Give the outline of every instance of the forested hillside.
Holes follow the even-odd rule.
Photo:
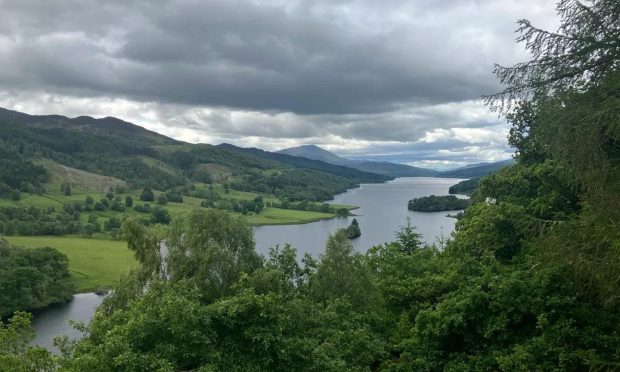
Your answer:
[[[256,255],[251,229],[243,218],[213,209],[198,209],[174,220],[168,229],[153,229],[130,217],[121,229],[140,266],[126,275],[100,308],[81,342],[61,344],[65,352],[59,357],[26,345],[28,316],[17,313],[12,324],[0,328],[8,346],[0,349],[0,367],[17,370],[37,365],[68,371],[112,370],[299,371],[611,371],[620,369],[620,70],[620,4],[615,0],[595,0],[587,4],[571,0],[563,0],[556,4],[562,23],[557,33],[540,30],[524,20],[519,22],[520,40],[533,55],[532,60],[509,67],[497,66],[495,71],[506,90],[487,99],[490,106],[505,115],[512,127],[508,140],[515,150],[516,164],[482,178],[451,238],[426,246],[410,224],[398,231],[393,242],[372,247],[365,253],[355,251],[343,229],[332,235],[325,244],[325,253],[319,258],[305,257],[300,264],[293,246],[274,247],[266,259]],[[163,263],[157,244],[165,238],[170,252]]]
[[[0,167],[0,181],[15,190],[28,192],[31,186],[36,187],[45,182],[46,173],[31,162],[40,159],[49,159],[69,167],[124,180],[133,188],[149,186],[163,191],[194,182],[211,182],[215,174],[203,165],[217,165],[226,167],[227,180],[241,190],[248,190],[254,187],[257,178],[267,180],[260,191],[296,200],[322,201],[362,182],[382,182],[390,178],[317,161],[294,161],[299,158],[228,146],[194,145],[179,142],[115,118],[94,119],[89,117],[68,118],[56,115],[34,116],[3,109],[0,112],[0,138],[3,150],[12,157],[3,157]],[[329,185],[319,181],[317,176],[330,180]],[[17,179],[15,174],[25,174],[26,180]],[[304,178],[296,183],[289,180]],[[5,186],[4,194],[11,194]]]

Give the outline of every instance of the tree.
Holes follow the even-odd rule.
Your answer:
[[[399,229],[395,234],[396,239],[395,244],[399,249],[401,253],[410,254],[424,247],[423,239],[422,234],[416,232],[415,227],[411,223],[411,218],[407,216],[407,224]]]
[[[53,248],[44,248],[28,249],[20,248],[10,245],[4,240],[0,240],[0,316],[5,316],[19,310],[30,310],[46,306],[50,304],[67,301],[72,297],[73,289],[69,274],[67,257]]]
[[[157,198],[157,203],[161,205],[166,205],[168,201],[168,200],[165,194],[159,194]]]
[[[506,86],[503,91],[487,98],[492,107],[514,116],[511,141],[518,147],[518,157],[541,154],[555,162],[554,170],[564,173],[571,189],[576,192],[582,212],[542,236],[540,255],[550,262],[564,262],[583,285],[582,291],[590,296],[596,293],[603,302],[619,303],[620,282],[607,280],[619,271],[620,250],[611,247],[620,247],[615,220],[620,220],[620,198],[618,190],[620,147],[620,116],[618,110],[620,99],[617,93],[620,88],[620,6],[616,0],[595,0],[586,3],[574,0],[561,0],[557,6],[560,23],[557,33],[539,29],[526,20],[520,21],[520,40],[533,55],[532,60],[509,67],[496,66],[497,77]],[[560,200],[548,194],[540,205],[545,206],[546,200]],[[523,110],[523,106],[529,106],[530,110]],[[510,103],[519,103],[516,108]]]
[[[232,292],[232,286],[240,277],[244,273],[250,273],[259,267],[260,262],[259,257],[254,250],[254,242],[251,229],[241,217],[234,217],[227,212],[211,209],[199,209],[191,212],[186,216],[177,218],[173,221],[167,241],[169,250],[168,269],[173,280],[188,280],[195,284],[204,298],[208,301],[212,301]]]
[[[127,208],[131,208],[133,205],[133,198],[131,196],[127,195],[125,198],[125,205]]]
[[[168,224],[170,223],[172,219],[170,214],[168,210],[161,207],[156,207],[153,211],[151,217],[151,222],[157,224]]]
[[[460,199],[453,195],[447,195],[441,196],[431,195],[429,196],[414,198],[408,202],[408,209],[410,210],[424,212],[435,212],[465,209],[469,204],[469,199]]]
[[[345,217],[350,215],[349,210],[347,208],[341,207],[343,208],[338,208],[336,211],[337,216],[340,217]]]
[[[17,190],[12,190],[11,193],[11,200],[16,201],[20,200],[21,198],[20,192]]]
[[[354,218],[351,223],[346,229],[346,234],[348,239],[353,239],[358,237],[361,236],[361,231],[358,223],[356,219]]]
[[[71,187],[71,185],[67,183],[65,186],[64,191],[64,195],[69,196],[70,196],[72,192]]]
[[[588,4],[575,0],[560,0],[557,5],[557,11],[561,19],[558,31],[552,32],[535,27],[530,21],[523,19],[518,21],[519,27],[517,31],[522,35],[516,41],[526,44],[526,48],[533,56],[532,60],[507,67],[496,65],[494,71],[505,88],[502,92],[487,97],[487,102],[496,108],[509,110],[513,103],[533,98],[537,99],[571,89],[586,89],[611,76],[617,71],[617,62],[620,58],[620,29],[618,25],[620,11],[616,0],[596,0]]]
[[[375,307],[380,303],[380,299],[368,267],[364,265],[363,256],[354,250],[343,228],[328,238],[325,252],[317,266],[317,270],[310,280],[310,288],[313,297],[321,302],[345,297],[357,309],[369,310]]]
[[[121,228],[122,224],[121,220],[115,217],[111,217],[104,222],[104,230],[106,231],[110,231],[112,230]]]
[[[53,356],[46,350],[37,346],[30,346],[29,344],[34,338],[35,334],[31,325],[31,314],[23,312],[16,312],[8,321],[6,324],[0,322],[0,370],[5,371],[27,372],[28,371],[54,371],[58,366]]]
[[[151,189],[148,187],[144,187],[144,188],[141,194],[140,195],[140,200],[143,201],[150,201],[150,202],[154,201],[155,196]]]

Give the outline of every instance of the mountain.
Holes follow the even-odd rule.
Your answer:
[[[123,183],[133,190],[147,186],[161,191],[185,189],[204,182],[215,182],[239,191],[255,192],[281,199],[322,201],[362,183],[385,182],[389,177],[315,160],[226,145],[191,144],[175,140],[112,116],[100,119],[84,116],[73,118],[57,115],[30,115],[0,108],[0,190],[6,195],[21,191],[43,193],[57,188],[67,174],[76,174],[72,188],[81,187],[84,191],[93,190],[92,183]]]
[[[53,133],[60,131],[64,131],[97,136],[144,146],[149,145],[174,144],[180,142],[137,125],[112,117],[107,117],[99,119],[87,116],[81,116],[74,118],[70,118],[58,115],[30,115],[23,113],[2,108],[0,108],[0,125],[7,126],[16,126],[25,129],[31,129],[38,130],[42,133],[48,132]]]
[[[370,172],[382,174],[394,177],[431,177],[436,176],[438,172],[434,170],[410,166],[405,164],[401,164],[389,162],[362,161],[351,166],[357,169],[361,169]]]
[[[291,155],[304,158],[318,160],[337,165],[343,165],[366,172],[381,174],[390,177],[400,177],[433,176],[437,174],[437,171],[421,168],[414,167],[407,165],[388,162],[353,160],[341,157],[318,146],[314,145],[304,145],[276,151],[277,153]]]
[[[386,162],[353,160],[341,157],[318,146],[314,145],[302,145],[302,146],[287,148],[278,151],[275,153],[291,155],[304,158],[318,160],[332,164],[338,165],[342,165],[360,170],[365,172],[376,173],[391,177],[430,177],[461,178],[478,178],[486,175],[503,167],[514,163],[513,159],[490,163],[479,163],[466,166],[452,170],[442,172],[429,169],[420,168],[398,163]]]
[[[298,167],[320,171],[325,171],[345,177],[364,179],[370,182],[383,182],[389,180],[390,177],[373,172],[369,172],[347,166],[338,165],[319,160],[312,159],[275,152],[270,152],[255,148],[243,148],[228,144],[222,144],[217,147],[251,155],[268,160],[272,160]]]
[[[508,159],[502,161],[487,163],[480,163],[468,165],[463,167],[448,171],[441,172],[437,174],[437,177],[454,178],[477,178],[485,176],[492,172],[496,171],[506,166],[514,164],[514,159]]]
[[[349,165],[355,163],[355,161],[341,157],[316,145],[302,145],[297,147],[293,147],[277,151],[276,153],[284,154],[289,155],[322,161],[328,163],[338,165]]]

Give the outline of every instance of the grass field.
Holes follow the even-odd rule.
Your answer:
[[[52,237],[47,236],[27,237],[3,237],[8,241],[15,245],[28,248],[45,247],[52,247],[65,254],[69,260],[69,268],[77,292],[87,292],[102,288],[112,288],[122,273],[128,271],[135,263],[133,254],[127,247],[125,242],[120,241],[86,238],[74,236]]]
[[[272,208],[267,207],[260,214],[247,216],[248,222],[253,225],[268,225],[291,224],[300,224],[312,222],[335,217],[336,214],[307,211],[301,211],[284,209]]]

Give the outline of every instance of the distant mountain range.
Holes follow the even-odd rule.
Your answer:
[[[482,163],[473,164],[452,170],[442,172],[437,175],[437,177],[457,178],[477,178],[485,176],[492,172],[493,172],[507,166],[514,164],[514,159],[509,159],[496,162]]]
[[[511,159],[490,163],[478,163],[447,171],[439,171],[390,162],[386,162],[355,160],[344,158],[315,145],[303,145],[277,151],[277,153],[284,154],[312,159],[332,164],[350,167],[366,172],[375,173],[392,177],[433,177],[460,178],[472,178],[481,177],[486,175],[505,166],[512,164],[514,161]]]
[[[341,165],[357,169],[362,171],[380,174],[392,177],[422,177],[426,176],[430,177],[435,176],[440,172],[433,170],[415,167],[407,165],[388,162],[363,161],[357,160],[346,159],[315,145],[302,145],[277,151],[277,153],[309,158],[337,165]]]

